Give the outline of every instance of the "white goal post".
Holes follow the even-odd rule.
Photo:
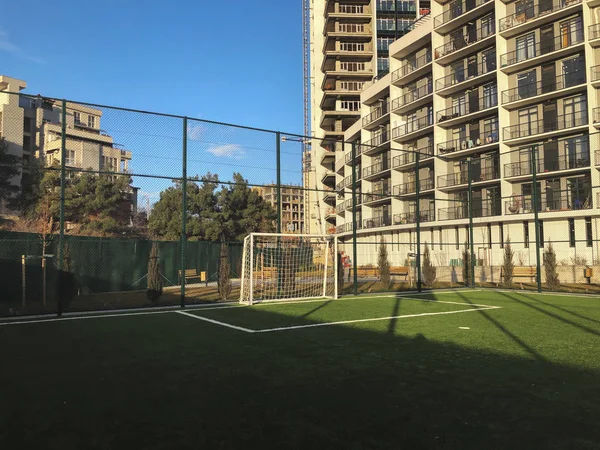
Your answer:
[[[336,235],[321,235],[274,233],[252,233],[244,238],[241,279],[240,303],[247,304],[264,301],[318,298],[337,298],[338,292],[338,243]]]

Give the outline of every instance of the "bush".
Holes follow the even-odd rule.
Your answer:
[[[544,263],[546,282],[548,289],[557,290],[560,284],[560,283],[557,271],[557,267],[556,252],[555,254],[551,241],[547,248],[544,252]]]
[[[153,303],[157,303],[163,292],[162,280],[159,267],[159,252],[157,243],[153,241],[151,248],[149,258],[147,280],[147,298]]]
[[[504,246],[504,257],[502,269],[503,273],[503,284],[507,287],[512,287],[512,282],[514,270],[514,253],[509,239],[508,238]]]
[[[462,253],[462,259],[463,265],[462,269],[463,275],[463,281],[465,286],[471,286],[471,274],[472,276],[471,269],[471,255],[469,247],[466,241],[465,243],[464,249]]]
[[[378,261],[379,277],[384,289],[388,289],[391,287],[390,264],[388,258],[387,248],[385,238],[381,237],[378,256]]]
[[[436,280],[436,268],[432,265],[431,260],[429,246],[425,243],[423,258],[423,283],[426,288],[432,288]]]
[[[232,287],[230,277],[230,267],[228,253],[228,247],[226,243],[221,241],[220,258],[218,272],[218,281],[217,279],[219,296],[222,301],[224,301],[228,299],[231,293]]]

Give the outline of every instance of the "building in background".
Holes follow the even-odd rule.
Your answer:
[[[394,244],[390,251],[392,264],[404,265],[416,242],[415,221],[420,218],[422,242],[436,243],[434,253],[436,265],[447,265],[460,260],[463,244],[473,238],[478,265],[501,265],[504,243],[509,237],[515,244],[517,265],[535,265],[536,253],[552,239],[560,264],[597,264],[600,260],[600,156],[598,131],[600,127],[600,27],[598,2],[575,0],[542,3],[471,0],[431,3],[431,14],[416,22],[413,30],[390,46],[390,74],[364,89],[361,95],[361,119],[346,131],[345,140],[354,142],[358,153],[355,164],[358,183],[352,187],[352,157],[349,147],[334,167],[337,185],[345,188],[345,197],[336,199],[337,229],[348,241],[352,236],[351,191],[358,192],[357,228],[358,242],[375,242],[382,236]],[[375,263],[376,253],[369,246],[358,246],[362,264]],[[471,187],[474,234],[469,236],[469,183]],[[539,213],[539,230],[534,230],[534,209]],[[537,179],[537,199],[533,197],[534,171]],[[421,199],[416,203],[417,173]],[[418,172],[415,152],[419,153]]]
[[[281,196],[281,229],[282,233],[304,233],[304,222],[305,224],[304,207],[305,203],[304,198],[304,190],[297,186],[282,185],[280,190]],[[270,204],[277,211],[277,185],[270,185],[252,188],[262,196],[264,200]]]
[[[310,60],[311,88],[310,109],[312,134],[315,138],[311,146],[314,184],[303,187],[317,190],[308,192],[307,205],[307,228],[312,233],[332,232],[336,225],[336,215],[329,212],[335,211],[336,193],[336,160],[344,156],[343,141],[344,132],[360,117],[361,106],[360,93],[374,78],[384,77],[388,72],[389,44],[409,31],[417,18],[429,11],[429,1],[379,0],[313,0],[310,24]],[[369,105],[374,114],[385,114],[389,105],[379,102]]]

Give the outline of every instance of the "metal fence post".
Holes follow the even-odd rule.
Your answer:
[[[473,218],[473,206],[472,183],[472,158],[468,156],[467,161],[468,174],[467,172],[468,180],[468,203],[469,225],[469,239],[470,265],[469,269],[470,277],[470,287],[474,287],[475,283],[474,279],[475,271],[475,264],[474,241]]]
[[[282,213],[281,194],[281,133],[276,131],[276,167],[277,175],[276,173],[277,180],[277,184],[276,188],[277,194],[277,233],[281,233],[282,225],[282,221],[281,217]]]
[[[535,236],[536,262],[536,273],[537,291],[542,292],[541,277],[540,245],[539,213],[538,210],[538,200],[537,177],[537,160],[535,152],[536,148],[535,146],[531,146],[530,150],[531,158],[530,156],[532,174],[533,176],[532,199],[534,215]],[[543,245],[542,250],[543,252]]]
[[[187,242],[187,185],[188,181],[187,176],[187,145],[188,123],[187,117],[183,117],[183,132],[182,155],[182,206],[181,242],[181,259],[180,294],[181,308],[185,308],[186,287],[185,282],[185,276],[184,276],[187,264],[187,256],[186,252]]]
[[[66,278],[60,275],[63,269],[64,242],[65,220],[65,201],[66,179],[66,143],[67,121],[67,102],[64,98],[62,101],[61,122],[61,150],[60,183],[59,235],[58,250],[58,264],[57,262],[59,276],[58,279],[58,283],[61,283]],[[63,300],[61,295],[59,295],[57,301],[57,315],[61,316],[63,312]],[[58,292],[62,291],[59,286]]]
[[[416,169],[415,178],[416,200],[416,204],[415,208],[416,214],[415,220],[416,226],[417,252],[416,253],[417,287],[418,292],[422,292],[422,285],[421,262],[421,239],[420,232],[421,234],[420,219],[420,153],[418,150],[415,154]]]
[[[356,295],[358,294],[357,255],[357,221],[356,212],[357,208],[356,187],[357,180],[356,167],[356,142],[352,142],[351,147],[352,169],[352,220],[353,242],[353,294]]]

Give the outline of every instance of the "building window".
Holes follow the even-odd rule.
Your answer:
[[[95,128],[96,119],[95,116],[89,115],[88,116],[88,127],[93,128]]]
[[[499,234],[500,248],[504,248],[504,228],[503,223],[499,223]]]
[[[488,223],[487,226],[488,244],[488,248],[492,249],[492,228],[491,224]]]
[[[443,236],[442,229],[440,226],[439,231],[439,244],[440,250],[443,250]]]
[[[73,150],[66,150],[66,154],[65,165],[70,166],[75,166],[75,151]]]
[[[586,245],[587,247],[591,247],[593,246],[592,225],[592,221],[591,217],[586,217],[585,220],[586,240]]]
[[[539,227],[539,243],[538,247],[541,248],[545,247],[544,246],[544,230],[543,221],[541,220],[538,221]]]
[[[79,112],[75,112],[73,113],[74,121],[76,125],[81,124],[81,114]]]
[[[524,109],[518,111],[518,116],[519,132],[518,136],[525,136],[534,134],[538,134],[538,106]]]
[[[460,249],[459,229],[459,227],[457,226],[455,226],[455,232],[456,248],[457,250]]]
[[[413,249],[413,244],[412,231],[409,230],[409,250],[412,251]]]
[[[31,118],[26,117],[24,118],[23,127],[23,131],[26,133],[30,133],[31,131]]]
[[[529,247],[529,226],[528,221],[524,221],[523,224],[524,245],[525,249]]]
[[[569,235],[569,241],[570,247],[575,247],[576,243],[575,234],[575,227],[574,220],[575,219],[572,218],[568,219]]]

